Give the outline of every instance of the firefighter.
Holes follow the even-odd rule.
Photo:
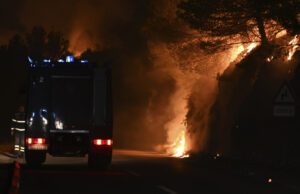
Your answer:
[[[20,106],[17,113],[15,113],[14,117],[12,120],[11,135],[14,136],[14,153],[20,157],[23,157],[25,149],[25,117],[24,106]]]

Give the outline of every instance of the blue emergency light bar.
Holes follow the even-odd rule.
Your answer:
[[[28,60],[31,64],[33,62],[31,58],[28,56]]]
[[[86,60],[82,60],[79,62],[84,63],[88,63],[88,61]]]
[[[74,62],[74,57],[72,56],[67,56],[66,58],[66,62],[69,63]]]
[[[70,65],[73,64],[76,66],[82,66],[79,64],[86,64],[90,62],[87,60],[77,60],[72,56],[67,56],[65,60],[63,59],[59,59],[56,61],[52,61],[49,59],[45,59],[41,61],[36,61],[32,60],[28,55],[28,60],[30,64],[30,67],[34,68],[37,67],[52,67],[52,68],[57,66],[61,66],[65,64],[65,65],[70,64]]]

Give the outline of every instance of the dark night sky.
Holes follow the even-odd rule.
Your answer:
[[[76,6],[78,1],[73,1],[69,0],[61,2],[62,1],[37,1],[33,0],[15,1],[5,0],[1,1],[0,14],[0,19],[1,27],[0,32],[1,42],[5,42],[8,37],[13,33],[17,32],[22,33],[28,30],[35,25],[41,25],[48,28],[52,27],[57,30],[62,30],[66,32],[71,29],[67,27],[70,26],[70,22],[76,13],[77,11]]]
[[[103,49],[105,40],[109,40],[108,44],[119,44],[121,39],[127,39],[118,36],[127,36],[126,31],[138,30],[131,24],[135,24],[138,27],[141,22],[145,22],[145,18],[148,14],[149,1],[123,0],[104,1],[88,0],[67,0],[63,1],[55,0],[50,1],[50,0],[41,1],[33,0],[13,1],[5,0],[1,2],[0,13],[0,21],[1,25],[0,34],[0,43],[5,43],[15,32],[22,33],[30,31],[33,26],[42,26],[48,30],[52,29],[58,31],[62,31],[69,39],[78,38],[79,35],[73,35],[77,32],[89,37],[89,42],[96,42]]]

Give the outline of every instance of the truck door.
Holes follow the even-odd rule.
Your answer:
[[[93,98],[93,105],[94,103],[93,109],[94,127],[92,131],[91,132],[92,136],[96,137],[100,137],[106,139],[111,139],[112,135],[112,124],[113,126],[112,118],[112,106],[111,83],[111,72],[109,67],[105,66],[105,67],[94,68],[94,80],[93,89],[94,93]]]

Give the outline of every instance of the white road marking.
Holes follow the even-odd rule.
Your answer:
[[[165,192],[166,192],[170,194],[178,194],[178,193],[162,185],[157,185],[157,189],[158,188],[164,191]]]

